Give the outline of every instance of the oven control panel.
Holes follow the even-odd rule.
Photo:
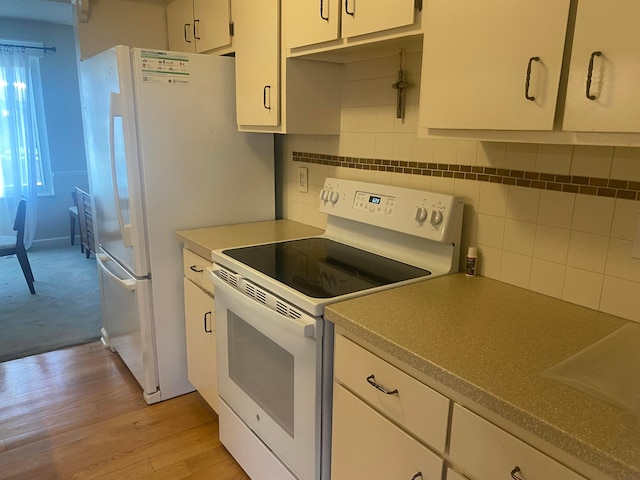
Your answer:
[[[455,232],[459,231],[462,219],[463,203],[461,198],[449,195],[387,185],[369,183],[343,179],[327,178],[320,194],[320,211],[327,214],[329,221],[333,218],[342,218],[442,242],[449,242],[456,237]]]

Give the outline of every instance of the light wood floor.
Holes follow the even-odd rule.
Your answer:
[[[98,342],[0,364],[0,479],[58,480],[75,479],[125,480],[130,479],[191,479],[232,480],[248,478],[218,440],[218,417],[196,392],[152,405],[146,405],[141,396],[141,389],[117,355],[112,353]]]

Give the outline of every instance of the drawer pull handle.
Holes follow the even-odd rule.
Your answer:
[[[590,60],[588,66],[587,78],[586,87],[586,97],[590,100],[595,100],[597,97],[591,93],[591,87],[592,79],[594,64],[594,57],[603,55],[601,51],[593,51],[590,56]]]
[[[535,101],[536,97],[529,94],[530,84],[531,71],[532,67],[532,63],[533,61],[537,62],[541,61],[539,57],[536,56],[529,59],[526,73],[525,92],[525,98],[530,101]]]
[[[196,265],[192,265],[191,267],[190,265],[190,270],[191,270],[196,273],[202,273],[204,270],[202,268],[198,268]]]
[[[412,478],[411,476],[411,480],[415,480],[419,478],[422,479],[423,479],[422,473],[421,472],[417,472]]]
[[[520,467],[516,466],[515,467],[510,473],[513,480],[525,480],[523,476],[518,475],[521,471]]]
[[[212,333],[210,322],[208,327],[207,318],[208,316],[210,320],[212,312],[210,311],[205,313],[203,318],[204,322],[204,329],[205,333]]]
[[[386,389],[377,383],[375,382],[375,378],[373,374],[366,378],[368,383],[383,393],[388,395],[392,395],[394,394],[398,395],[398,390],[396,389],[390,391]]]

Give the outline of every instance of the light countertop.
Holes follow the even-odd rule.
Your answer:
[[[443,386],[447,396],[495,422],[506,421],[503,426],[569,466],[572,458],[615,479],[640,479],[640,418],[614,405],[552,379],[544,377],[540,374],[628,323],[622,319],[490,279],[454,274],[330,305],[325,310],[325,318],[333,322],[338,329],[354,340],[361,339],[384,356],[396,359],[414,373],[422,374],[424,382]],[[570,455],[559,459],[558,452]]]
[[[287,240],[323,234],[323,230],[293,221],[284,219],[278,220],[211,227],[176,231],[176,237],[185,247],[204,258],[211,259],[211,252],[217,249]]]

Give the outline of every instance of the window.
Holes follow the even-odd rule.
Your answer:
[[[0,197],[12,197],[32,187],[31,182],[35,183],[38,195],[53,195],[52,177],[49,157],[48,142],[41,83],[39,59],[43,51],[16,46],[15,42],[0,40],[0,116]],[[20,44],[31,47],[42,47],[42,44],[30,43]]]

